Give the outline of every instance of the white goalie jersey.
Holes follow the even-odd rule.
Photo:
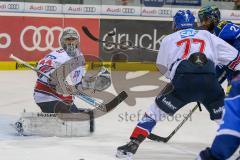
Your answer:
[[[36,103],[39,103],[53,101],[58,100],[63,101],[70,104],[73,102],[73,97],[70,95],[64,95],[56,92],[53,86],[50,84],[48,79],[40,74],[38,74],[38,78],[35,86],[34,93],[34,98]],[[49,75],[55,71],[53,70],[55,70],[63,64],[70,60],[72,57],[67,54],[64,49],[60,49],[50,53],[38,62],[37,69],[38,69],[43,72],[47,75]],[[67,78],[70,78],[72,85],[75,85],[81,83],[82,78],[85,74],[85,67],[83,66],[79,66],[69,74]],[[78,56],[82,55],[82,54],[79,50],[78,55]]]
[[[188,58],[192,54],[196,52],[201,52],[205,54],[207,58],[213,61],[215,65],[221,64],[224,65],[229,65],[227,66],[234,70],[238,70],[239,66],[240,58],[238,51],[233,47],[227,43],[223,40],[219,38],[207,31],[203,30],[185,29],[186,30],[181,30],[171,34],[165,37],[162,41],[158,55],[156,63],[161,66],[167,69],[165,76],[170,79],[173,79],[177,67],[181,61]]]

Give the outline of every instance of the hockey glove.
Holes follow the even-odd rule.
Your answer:
[[[82,83],[82,88],[85,89],[92,89],[98,91],[102,91],[108,88],[111,84],[111,77],[110,73],[107,69],[103,68],[99,73],[97,76],[91,76],[87,75],[83,78]]]

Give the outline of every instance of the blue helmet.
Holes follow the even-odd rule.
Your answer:
[[[209,19],[215,23],[218,23],[220,21],[221,17],[220,12],[217,6],[215,5],[208,5],[206,6],[205,6],[201,8],[200,9],[198,13],[198,15],[200,22],[204,21],[204,19]]]
[[[175,15],[173,18],[173,25],[174,29],[181,29],[194,28],[194,26],[195,18],[191,12],[192,11],[186,10],[179,10]]]

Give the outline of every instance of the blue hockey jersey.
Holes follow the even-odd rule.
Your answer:
[[[234,47],[239,51],[240,51],[240,26],[233,23],[232,22],[223,20],[224,21],[221,21],[218,25],[214,27],[214,32],[216,35],[217,36],[224,40]]]
[[[214,31],[215,35],[224,40],[235,48],[239,51],[240,51],[240,26],[237,25],[229,21],[228,21],[222,20],[224,21],[219,22],[217,26],[214,27]],[[224,71],[228,72],[227,73],[225,76],[220,79],[221,84],[227,77],[229,83],[234,76],[236,74],[225,66],[217,66],[216,70],[217,76],[217,77],[221,77]]]

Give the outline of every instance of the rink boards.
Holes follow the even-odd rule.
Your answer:
[[[103,66],[113,71],[138,71],[142,70],[149,71],[157,71],[157,69],[156,65],[152,62],[87,62],[86,66],[88,70],[94,70],[98,69],[102,66]],[[0,60],[0,70],[29,70],[28,68],[23,65],[16,62],[11,61],[7,61],[1,62]],[[35,67],[37,62],[33,61],[27,62],[31,65]]]

